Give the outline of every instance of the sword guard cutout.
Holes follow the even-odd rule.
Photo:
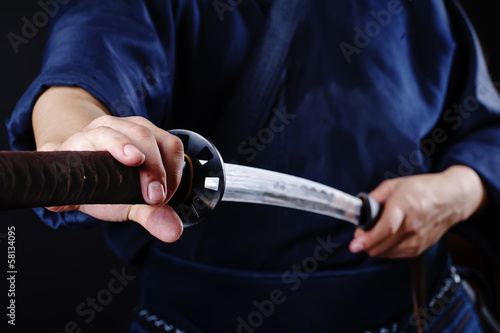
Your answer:
[[[224,164],[221,156],[214,144],[204,137],[194,132],[181,129],[168,130],[168,132],[180,138],[184,146],[184,157],[185,163],[181,180],[178,188],[168,203],[176,211],[186,228],[199,223],[211,213],[221,200],[224,193],[225,185]]]

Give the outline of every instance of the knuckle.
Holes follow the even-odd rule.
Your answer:
[[[127,121],[128,120],[139,125],[145,126],[148,127],[152,125],[153,125],[149,120],[143,117],[139,116],[129,116],[131,117],[127,117]]]
[[[137,116],[128,116],[130,117],[126,117],[126,119],[131,121],[136,122],[138,123],[143,121],[144,119],[143,117]]]
[[[165,180],[166,178],[166,171],[162,160],[160,156],[150,156],[147,160],[147,166],[145,174],[147,179],[153,179],[151,178]]]
[[[382,181],[381,184],[383,186],[391,186],[395,183],[396,179],[386,179]]]
[[[86,130],[82,130],[74,134],[70,137],[64,142],[64,145],[70,145],[76,142],[78,142],[82,141],[86,139]]]
[[[93,143],[100,144],[108,141],[107,139],[110,135],[110,128],[106,126],[100,126],[96,127],[85,130],[83,134],[88,141]]]
[[[380,230],[381,232],[379,236],[383,237],[395,234],[401,226],[402,221],[400,216],[395,215],[391,215],[393,216],[390,216],[380,224]],[[377,224],[376,227],[378,226]]]
[[[100,137],[104,135],[108,132],[110,128],[107,126],[102,125],[96,127],[87,129],[84,131],[85,135],[86,135],[92,138],[93,136],[97,136]]]
[[[152,172],[148,173],[149,177],[153,176],[152,175],[152,173],[159,174],[162,178],[165,176],[165,172],[163,164],[161,159],[159,158],[150,158],[147,163],[148,163],[149,168],[148,169]]]
[[[418,218],[414,218],[407,223],[407,229],[406,227],[407,234],[416,235],[414,234],[419,234],[422,227],[422,221]]]
[[[424,204],[423,201],[420,197],[410,194],[409,194],[404,197],[404,202],[403,204],[407,215],[410,216],[416,216],[421,214],[419,213],[423,211]]]
[[[385,179],[380,183],[380,187],[382,188],[391,189],[389,190],[394,190],[396,186],[399,181],[398,179]]]
[[[415,238],[408,241],[406,245],[406,251],[405,251],[408,255],[410,257],[416,257],[421,254],[422,250],[421,249],[421,245],[419,239]]]
[[[122,220],[127,221],[127,220],[134,221],[135,221],[135,214],[137,209],[136,205],[128,205],[126,209],[123,210]]]
[[[415,258],[419,256],[420,254],[420,253],[412,251],[410,251],[406,253],[405,257],[410,258]]]
[[[65,141],[61,146],[61,149],[66,150],[82,151],[83,150],[93,150],[94,148],[94,144],[88,139],[88,135],[84,132],[78,132]]]
[[[393,223],[387,223],[383,226],[383,230],[382,231],[384,235],[391,235],[395,233],[396,231]]]
[[[89,127],[90,127],[109,126],[109,124],[111,124],[115,118],[114,116],[108,115],[103,115],[93,120],[89,125]]]
[[[175,155],[176,158],[181,159],[184,155],[184,146],[181,140],[181,139],[176,136],[172,135],[170,140],[168,140],[168,145],[169,149],[168,149],[171,153]]]
[[[128,129],[130,137],[140,139],[154,139],[154,135],[150,129],[144,126],[140,125],[133,125]]]

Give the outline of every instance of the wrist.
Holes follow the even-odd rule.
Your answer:
[[[32,124],[37,150],[56,150],[70,137],[77,132],[83,129],[95,119],[109,113],[102,104],[86,91],[77,87],[52,87],[47,90],[39,97],[34,106],[32,116]]]
[[[39,151],[58,151],[63,142],[59,142],[51,141],[50,142],[46,142],[42,144],[37,144],[36,150]]]
[[[474,169],[464,165],[455,165],[446,169],[443,173],[447,178],[447,181],[456,185],[457,202],[461,212],[460,221],[463,221],[480,212],[487,202],[487,191],[480,177]]]

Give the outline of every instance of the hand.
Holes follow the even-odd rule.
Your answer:
[[[390,258],[407,258],[417,256],[434,244],[454,225],[472,216],[486,202],[486,191],[478,175],[469,167],[458,165],[449,168],[442,173],[409,176],[384,181],[370,194],[384,206],[383,213],[374,228],[368,231],[357,229],[353,239],[350,244],[350,250],[354,253],[365,251],[371,256]]]
[[[182,142],[175,136],[157,127],[145,118],[139,117],[120,118],[107,115],[103,106],[88,93],[78,88],[55,87],[48,90],[38,101],[33,112],[33,126],[38,150],[94,150],[109,151],[116,160],[128,166],[139,166],[141,189],[144,199],[150,205],[89,205],[54,207],[46,208],[52,211],[58,212],[78,209],[83,212],[103,221],[118,222],[130,220],[137,222],[149,231],[152,235],[165,242],[172,242],[179,238],[183,229],[181,220],[170,206],[165,205],[178,187],[181,177],[184,158]]]
[[[95,120],[86,127],[69,138],[60,146],[57,150],[102,150],[109,151],[116,160],[128,166],[139,166],[141,189],[145,200],[149,205],[88,205],[57,207],[52,207],[47,209],[58,212],[77,209],[101,220],[116,222],[131,220],[139,223],[153,235],[163,241],[169,242],[177,239],[182,232],[182,223],[173,209],[165,205],[178,187],[182,171],[183,155],[183,146],[181,141],[176,137],[157,127],[147,120],[140,117],[121,118],[110,116],[102,116]]]

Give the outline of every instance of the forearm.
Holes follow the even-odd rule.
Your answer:
[[[85,90],[75,87],[51,87],[40,96],[33,108],[32,121],[33,130],[35,138],[37,150],[57,150],[59,146],[71,136],[85,127],[95,119],[109,113],[103,105]]]

